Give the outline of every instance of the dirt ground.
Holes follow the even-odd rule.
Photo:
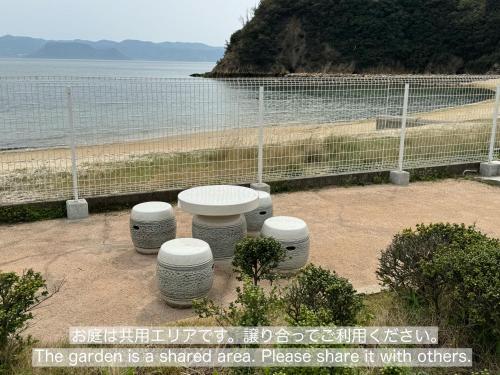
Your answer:
[[[64,279],[65,283],[57,294],[36,311],[35,323],[29,332],[45,342],[56,341],[66,336],[70,326],[83,325],[103,326],[116,325],[160,325],[170,321],[193,316],[192,309],[176,310],[165,305],[160,299],[155,280],[155,256],[140,255],[134,251],[129,234],[127,211],[92,216],[84,221],[72,222],[57,220],[9,226],[0,226],[0,270],[21,272],[25,268],[32,268],[43,273],[51,286]],[[375,274],[380,250],[386,246],[397,231],[416,224],[443,221],[475,224],[486,233],[500,237],[500,191],[498,187],[465,180],[447,180],[436,182],[415,183],[407,187],[379,185],[365,187],[333,188],[273,195],[275,214],[301,217],[308,223],[311,233],[311,262],[331,269],[346,277],[360,290],[377,290],[377,282]],[[215,281],[210,297],[218,301],[229,301],[233,299],[236,282],[227,265],[217,265]],[[177,209],[178,237],[190,236],[190,215]]]

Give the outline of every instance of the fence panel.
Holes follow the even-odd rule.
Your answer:
[[[282,90],[278,86],[266,91],[265,99],[267,120],[266,128],[265,179],[269,180],[375,171],[396,169],[399,149],[399,130],[378,131],[377,126],[377,119],[401,115],[404,81],[390,81],[382,79],[366,79],[338,78],[329,80],[321,79],[286,81]],[[284,115],[288,106],[293,115]]]
[[[66,102],[64,86],[60,81],[45,78],[0,79],[0,205],[13,203],[62,199],[70,197],[72,187],[71,176],[71,157],[67,146],[68,142]]]
[[[256,123],[256,109],[248,110],[250,103],[246,103],[245,113],[240,110],[238,95],[253,95],[248,101],[256,102],[256,94],[247,92],[247,86],[242,86],[242,93],[224,82],[196,80],[145,80],[126,79],[122,80],[108,80],[90,85],[86,82],[75,90],[76,111],[82,137],[78,148],[80,189],[83,196],[90,196],[170,189],[210,183],[230,183],[254,180],[256,173],[257,160],[255,148],[257,143],[256,129],[244,126]]]
[[[404,168],[425,167],[487,160],[493,120],[495,89],[500,80],[499,76],[340,76],[315,78],[203,79],[36,77],[0,78],[0,205],[72,198],[71,134],[74,134],[77,164],[79,195],[83,197],[161,190],[213,183],[246,183],[258,180],[259,130],[259,88],[263,87],[262,179],[266,181],[397,169],[398,163],[405,84],[410,85],[403,164]],[[66,90],[71,89],[74,133],[71,132]],[[500,141],[497,135],[494,146],[496,159]]]
[[[448,80],[444,80],[437,86],[431,81],[422,80],[416,89],[412,90],[409,99],[409,110],[410,114],[404,165],[407,169],[423,166],[431,166],[448,165],[488,160],[488,149],[492,126],[492,115],[495,92],[490,89],[486,89],[476,82],[456,78]]]

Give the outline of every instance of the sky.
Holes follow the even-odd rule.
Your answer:
[[[239,17],[246,14],[247,10],[256,5],[259,0],[0,0],[0,36],[5,34],[36,37],[61,40],[74,39],[98,40],[105,39],[120,41],[124,39],[132,39],[154,41],[200,42],[215,46],[223,46],[233,32],[241,27]]]

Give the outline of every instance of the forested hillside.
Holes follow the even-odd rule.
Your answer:
[[[224,57],[212,72],[217,75],[250,73],[277,74],[300,72],[355,73],[484,73],[500,69],[500,0],[262,0],[251,20],[231,36]]]

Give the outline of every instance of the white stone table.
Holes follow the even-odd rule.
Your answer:
[[[215,260],[226,260],[234,257],[235,244],[246,236],[246,222],[243,214],[257,208],[259,203],[258,192],[252,189],[244,187],[228,185],[213,185],[192,188],[181,192],[178,196],[179,207],[189,213],[193,214],[192,231],[193,237],[206,241],[210,246]]]

